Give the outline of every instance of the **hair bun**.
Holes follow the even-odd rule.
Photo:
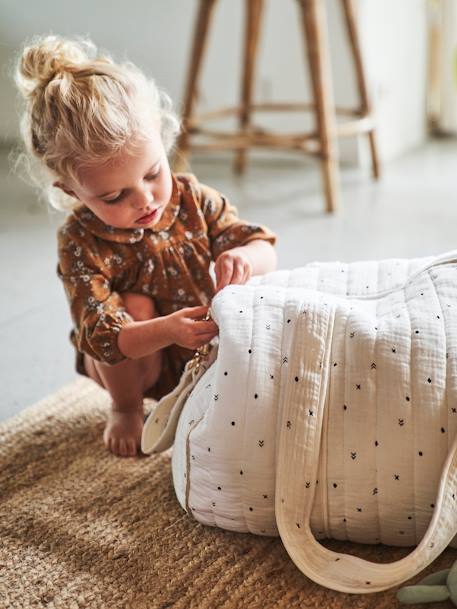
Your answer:
[[[91,41],[82,39],[72,40],[65,39],[55,35],[35,38],[23,50],[18,62],[16,73],[16,82],[24,97],[30,97],[37,87],[43,88],[58,74],[64,72],[76,72],[93,59],[96,53],[96,47]]]

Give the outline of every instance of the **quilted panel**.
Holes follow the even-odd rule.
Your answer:
[[[294,333],[299,315],[306,315],[306,302],[319,296],[324,307],[327,301],[337,308],[331,338],[324,425],[322,433],[317,480],[302,482],[317,486],[310,525],[316,538],[331,537],[359,542],[409,546],[419,543],[431,519],[441,471],[457,428],[456,374],[457,306],[457,266],[450,255],[442,264],[423,269],[437,260],[431,257],[412,260],[398,259],[352,263],[313,263],[292,271],[279,271],[253,279],[246,286],[229,286],[214,299],[212,309],[221,331],[218,360],[203,376],[186,403],[178,425],[172,459],[174,486],[181,505],[203,524],[264,535],[278,535],[275,517],[275,473],[277,464],[278,424],[282,370],[299,362],[285,349]],[[305,382],[298,367],[293,382]],[[312,357],[311,346],[304,344],[302,350]]]

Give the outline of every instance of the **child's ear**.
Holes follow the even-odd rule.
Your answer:
[[[74,191],[70,189],[61,182],[57,181],[55,181],[54,183],[53,181],[53,186],[59,188],[63,191],[70,196],[75,198],[79,200],[79,198]]]

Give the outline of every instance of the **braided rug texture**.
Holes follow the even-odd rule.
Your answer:
[[[109,406],[109,395],[89,379],[82,377],[0,425],[0,609],[26,609],[39,608],[86,609],[245,608],[361,608],[392,609],[403,606],[395,599],[396,589],[367,595],[349,595],[326,589],[309,580],[293,564],[279,539],[232,532],[201,525],[181,509],[175,496],[171,474],[171,450],[159,455],[122,458],[110,454],[103,445],[102,435]],[[389,562],[404,557],[412,549],[356,544],[327,539],[323,545],[334,550],[357,555],[376,562]],[[457,558],[457,550],[448,548],[429,568],[411,581],[416,582],[428,573],[449,567]],[[425,605],[430,609],[452,607],[449,602]]]

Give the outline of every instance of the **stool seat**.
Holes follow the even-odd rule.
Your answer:
[[[356,73],[360,103],[358,108],[337,107],[334,103],[329,54],[325,5],[324,0],[297,0],[304,36],[304,43],[311,80],[313,103],[299,103],[277,102],[260,104],[253,101],[253,81],[264,0],[245,0],[246,12],[244,47],[244,57],[240,104],[199,114],[195,112],[199,78],[216,0],[200,0],[194,33],[193,44],[185,91],[182,116],[182,129],[173,163],[173,170],[178,171],[186,168],[186,159],[192,151],[236,150],[234,168],[237,173],[245,172],[247,151],[250,147],[292,150],[316,156],[320,159],[327,212],[333,212],[338,208],[340,195],[337,139],[366,133],[370,143],[373,176],[378,179],[380,171],[375,135],[375,126],[365,79],[355,15],[354,0],[340,0],[344,16]],[[294,133],[282,133],[264,128],[253,123],[253,113],[276,112],[313,112],[316,126],[313,130]],[[239,127],[235,132],[209,128],[208,123],[212,120],[231,116],[237,116]],[[206,137],[206,142],[193,142],[196,135]],[[336,115],[348,117],[344,122],[337,122]]]

